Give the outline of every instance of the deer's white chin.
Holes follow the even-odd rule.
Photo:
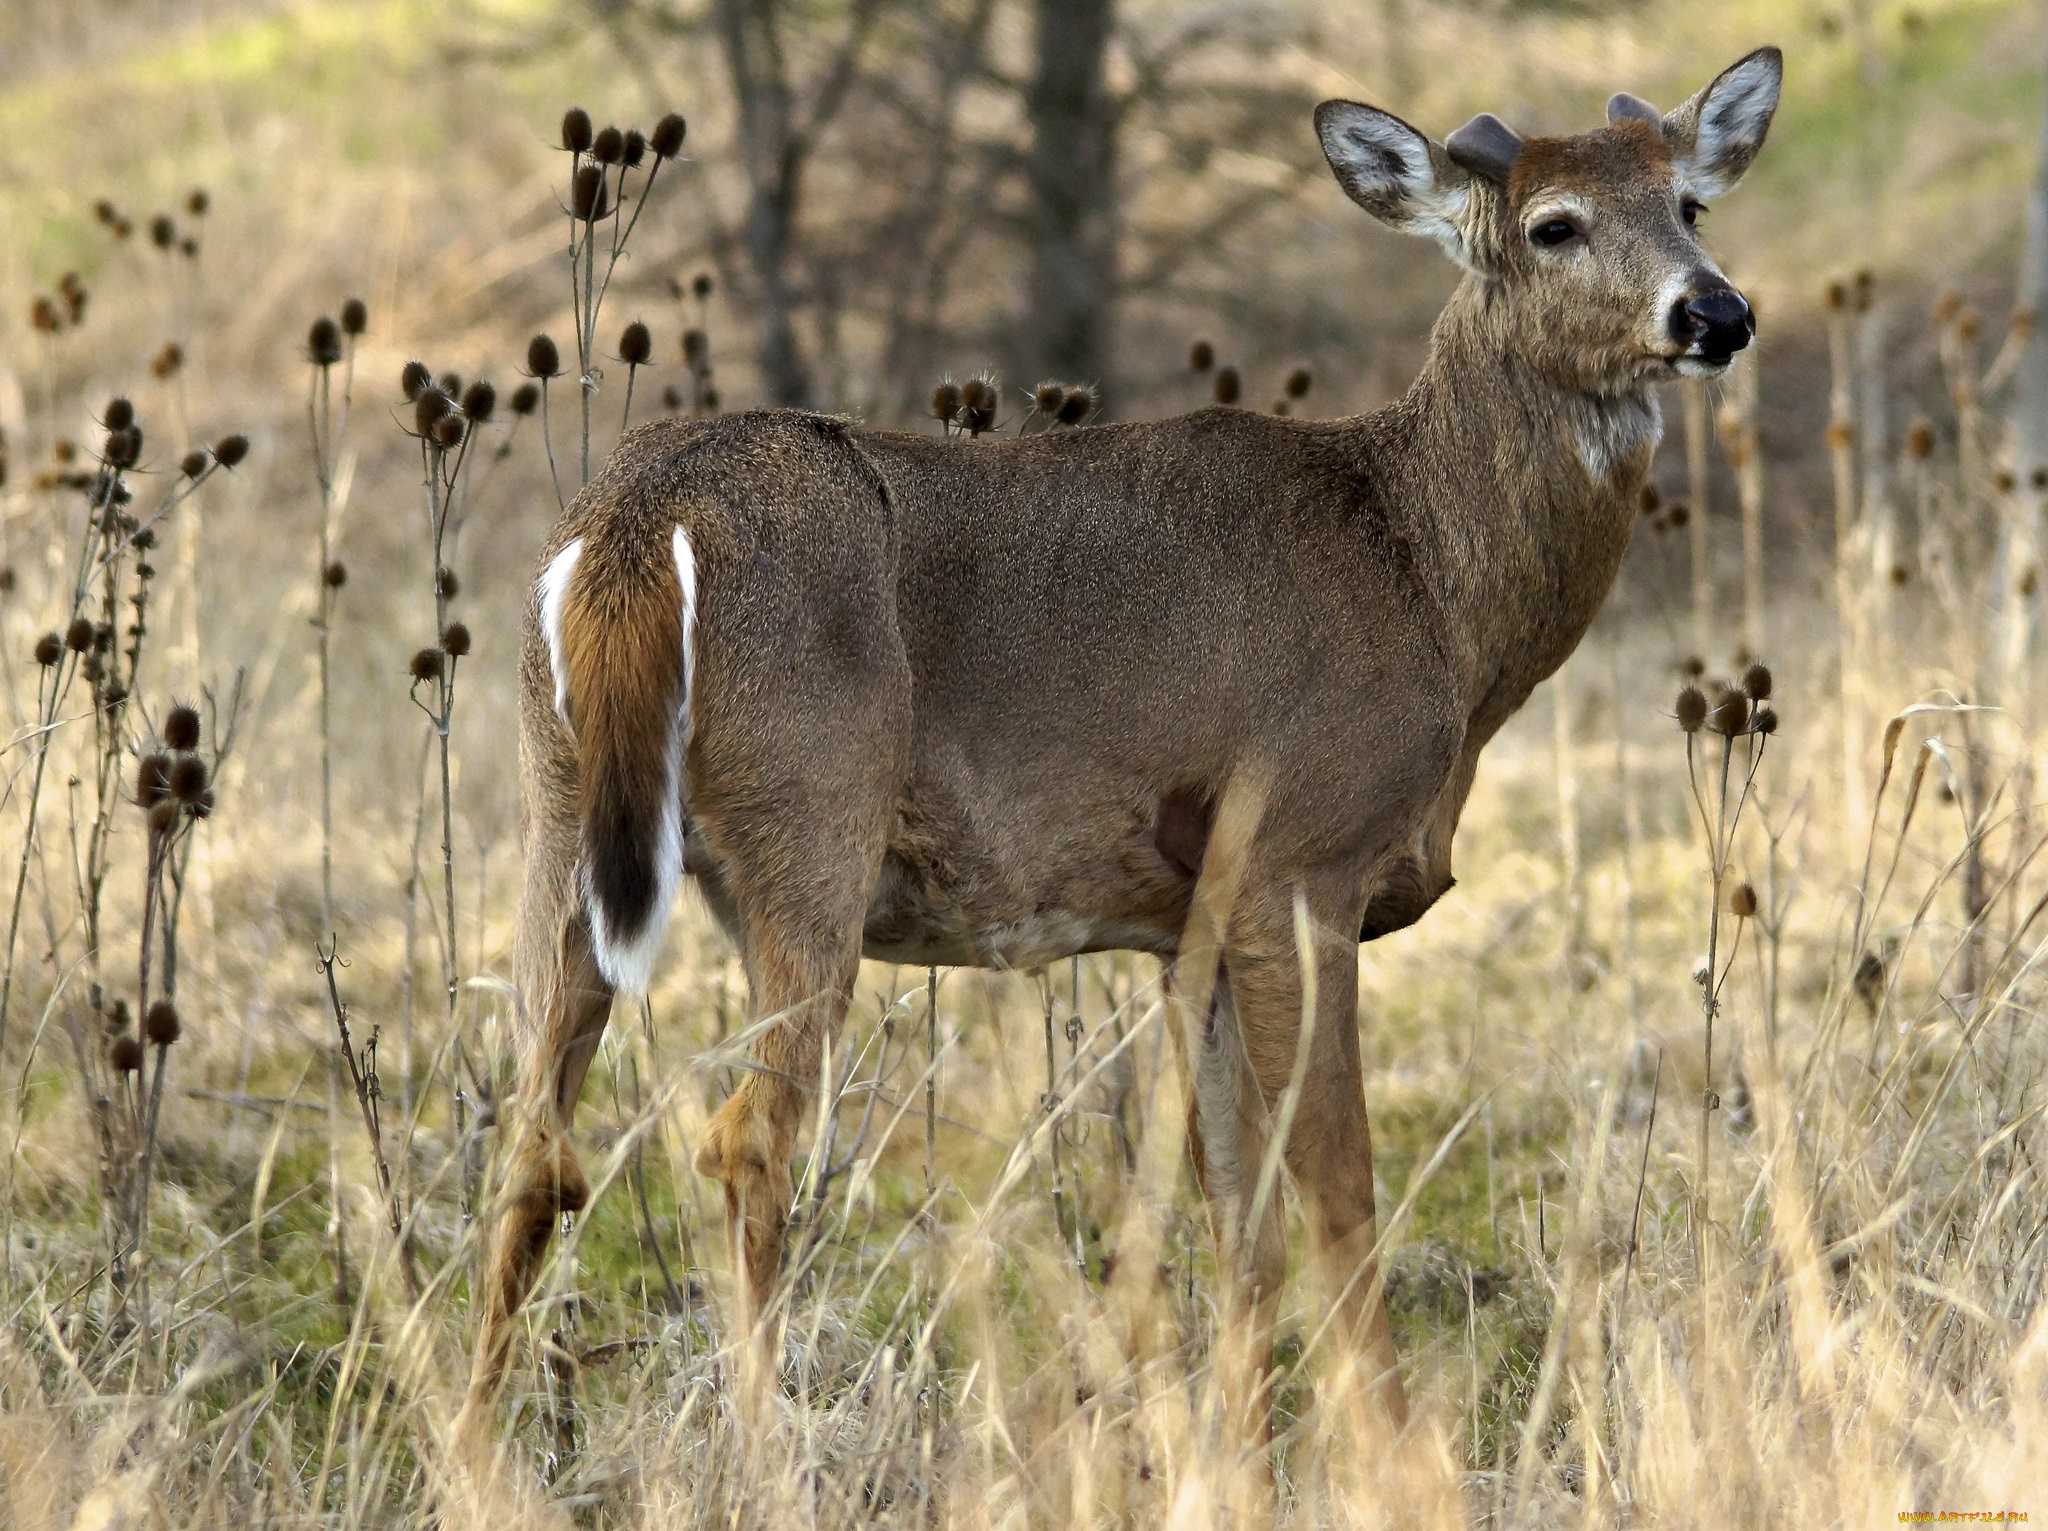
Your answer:
[[[1672,360],[1672,367],[1680,376],[1693,379],[1710,380],[1723,376],[1732,364],[1733,357],[1717,361],[1690,355],[1683,355]]]

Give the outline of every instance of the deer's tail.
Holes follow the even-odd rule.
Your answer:
[[[691,724],[691,690],[697,606],[697,563],[689,536],[678,524],[665,545],[637,545],[629,538],[578,537],[549,561],[538,584],[540,619],[552,672],[556,711],[575,738],[581,809],[578,879],[599,966],[614,988],[631,994],[646,992],[682,876],[686,815],[685,763]]]

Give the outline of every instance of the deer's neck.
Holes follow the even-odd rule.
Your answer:
[[[1648,384],[1605,395],[1575,390],[1551,380],[1515,345],[1497,294],[1468,276],[1440,317],[1422,373],[1403,399],[1374,419],[1399,445],[1381,469],[1397,487],[1425,575],[1445,615],[1472,693],[1475,722],[1488,732],[1575,648],[1610,589],[1626,550],[1662,422]]]

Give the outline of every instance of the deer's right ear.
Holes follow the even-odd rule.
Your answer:
[[[1347,194],[1376,218],[1401,231],[1435,238],[1461,266],[1472,263],[1463,228],[1470,198],[1470,175],[1418,130],[1390,113],[1352,101],[1330,100],[1316,108],[1315,125],[1326,158]]]

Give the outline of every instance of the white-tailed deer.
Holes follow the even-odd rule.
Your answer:
[[[1313,423],[1235,410],[966,444],[779,410],[645,426],[624,440],[548,541],[525,630],[521,732],[527,866],[518,940],[520,1084],[479,1309],[468,1422],[488,1418],[554,1221],[588,1197],[567,1133],[616,991],[646,988],[679,884],[693,877],[744,957],[754,1018],[777,1017],[699,1146],[698,1169],[724,1183],[741,1285],[759,1309],[777,1281],[797,1128],[864,955],[898,962],[1020,967],[1115,947],[1175,957],[1227,785],[1256,774],[1264,803],[1223,922],[1214,1001],[1189,1037],[1191,1135],[1252,1355],[1266,1354],[1286,1257],[1277,1197],[1248,1230],[1227,1167],[1260,1163],[1266,1122],[1297,1063],[1306,962],[1314,962],[1315,1021],[1284,1155],[1347,1342],[1395,1420],[1407,1408],[1370,1270],[1376,1212],[1358,1043],[1356,944],[1408,926],[1451,886],[1451,841],[1483,745],[1577,644],[1617,574],[1659,432],[1658,383],[1720,374],[1753,331],[1747,306],[1703,252],[1693,226],[1704,202],[1734,187],[1761,147],[1780,92],[1781,55],[1759,49],[1670,114],[1617,94],[1600,131],[1527,139],[1483,115],[1438,144],[1383,110],[1332,100],[1315,113],[1323,150],[1345,191],[1383,223],[1436,239],[1465,270],[1409,392],[1372,415]],[[1296,952],[1297,900],[1319,941]]]

